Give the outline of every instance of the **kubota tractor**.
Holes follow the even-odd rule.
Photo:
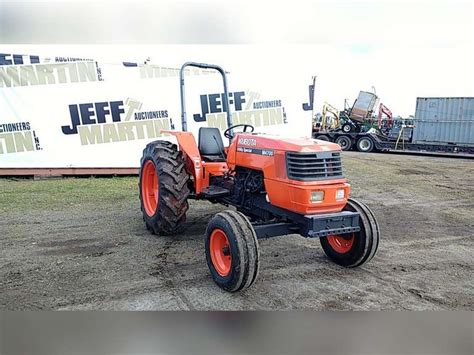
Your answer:
[[[144,150],[141,165],[139,183],[141,206],[146,227],[156,235],[171,235],[179,233],[183,229],[188,208],[188,199],[203,199],[235,208],[218,213],[210,220],[205,233],[205,250],[208,267],[215,282],[226,291],[233,292],[244,290],[255,282],[259,268],[258,239],[291,234],[299,234],[305,237],[319,238],[324,251],[331,260],[344,267],[357,267],[370,260],[375,254],[379,241],[379,228],[373,213],[365,204],[349,198],[350,186],[344,177],[341,165],[341,148],[337,144],[308,138],[290,139],[271,135],[254,133],[254,127],[247,124],[233,125],[225,72],[220,66],[191,62],[183,64],[180,72],[182,123],[182,131],[165,131],[176,137],[177,145],[164,140],[159,140],[149,143]],[[197,145],[193,134],[187,131],[184,83],[184,72],[188,66],[216,70],[222,75],[224,90],[224,105],[228,127],[223,135],[229,139],[229,146],[225,148],[220,132],[217,128],[200,127]]]

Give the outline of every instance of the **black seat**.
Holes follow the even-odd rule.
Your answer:
[[[201,127],[199,130],[198,145],[199,151],[203,160],[213,162],[223,162],[227,159],[225,157],[224,146],[220,132],[218,128],[206,127]]]

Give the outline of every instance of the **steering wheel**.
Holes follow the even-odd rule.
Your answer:
[[[224,136],[229,139],[233,139],[234,135],[232,134],[232,130],[238,127],[243,127],[243,129],[242,133],[247,133],[247,128],[249,128],[250,129],[248,133],[250,133],[254,132],[255,127],[249,124],[238,124],[233,126],[232,126],[225,130],[224,132]]]

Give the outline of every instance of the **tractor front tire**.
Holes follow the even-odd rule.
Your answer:
[[[141,164],[139,180],[139,187],[141,208],[147,229],[158,235],[172,235],[180,232],[183,228],[186,217],[186,212],[189,206],[187,199],[190,192],[188,186],[189,176],[185,168],[185,162],[180,151],[178,151],[177,146],[167,141],[155,141],[148,144],[144,150],[141,160]]]
[[[241,291],[251,286],[255,281],[258,275],[259,267],[259,254],[258,243],[255,231],[246,216],[239,212],[230,210],[226,210],[215,215],[208,224],[205,237],[205,246],[206,258],[209,269],[213,279],[217,285],[226,291],[231,292]]]
[[[350,268],[358,267],[372,259],[376,252],[378,247],[380,235],[380,229],[373,213],[365,204],[353,199],[349,199],[347,204],[344,209],[345,211],[358,212],[360,216],[359,219],[360,231],[356,233],[329,236],[320,238],[321,246],[328,257],[334,262],[339,265]]]

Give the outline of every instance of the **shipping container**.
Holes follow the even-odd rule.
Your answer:
[[[412,141],[418,143],[438,143],[468,145],[474,145],[474,97],[438,97],[436,98],[417,98],[415,117],[415,126]]]

